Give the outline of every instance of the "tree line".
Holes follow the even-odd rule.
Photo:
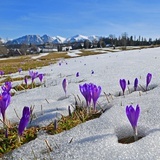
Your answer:
[[[135,37],[137,36],[127,36],[129,35],[125,32],[120,36],[118,38],[111,34],[108,37],[104,38],[103,38],[100,40],[105,42],[105,44],[109,44],[117,46],[140,46],[155,45],[160,45],[160,38],[158,39],[152,40],[152,38],[149,38],[148,41],[145,37],[141,36]]]

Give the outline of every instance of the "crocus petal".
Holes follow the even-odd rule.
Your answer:
[[[62,85],[63,89],[66,94],[67,91],[67,87],[68,83],[66,77],[64,80],[63,78]]]
[[[4,75],[4,71],[0,71],[0,74],[1,76]]]
[[[27,86],[27,77],[25,75],[24,80],[24,81]]]
[[[128,106],[130,107],[126,106],[126,114],[133,128],[137,127],[137,124],[140,112],[140,108],[138,104],[136,107],[136,111],[132,106],[133,105]]]
[[[23,110],[22,117],[20,120],[19,126],[18,129],[18,134],[21,136],[26,126],[28,125],[30,117],[30,108],[25,106]]]
[[[29,71],[29,74],[32,80],[33,83],[34,79],[38,77],[38,72]]]
[[[42,82],[43,78],[43,74],[39,74],[38,76],[40,81]]]
[[[137,120],[138,123],[139,113],[140,115],[140,108],[138,104],[136,107],[135,115],[135,119]],[[136,125],[137,127],[137,122]]]
[[[126,80],[124,79],[120,79],[119,83],[120,83],[121,88],[123,92],[123,94],[124,94],[126,87]]]
[[[136,92],[138,85],[138,78],[135,78],[134,83],[134,89]]]
[[[86,104],[88,107],[91,102],[91,84],[84,83],[86,84],[82,85],[79,85],[80,92],[81,92],[84,97],[86,101]]]
[[[130,85],[130,81],[128,79],[128,85]]]
[[[7,92],[4,91],[0,96],[0,108],[3,119],[4,121],[5,119],[5,112],[10,103],[11,99],[11,95]]]
[[[22,70],[22,68],[19,68],[18,70],[19,74]]]
[[[146,89],[148,87],[149,83],[150,83],[152,78],[152,74],[150,73],[148,73],[146,77]]]
[[[9,80],[8,82],[4,82],[6,83],[1,87],[3,91],[8,92],[9,93],[12,87],[11,82]]]
[[[79,77],[79,72],[77,72],[76,75],[76,77]]]
[[[95,71],[91,70],[91,74],[94,74],[94,72]]]
[[[91,95],[93,102],[94,106],[94,110],[96,110],[96,103],[100,95],[101,91],[101,87],[99,86],[97,87],[96,85],[92,85],[91,88]]]

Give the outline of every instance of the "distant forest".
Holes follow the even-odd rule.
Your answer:
[[[130,38],[126,32],[124,33],[120,36],[118,38],[111,34],[110,33],[109,37],[105,38],[103,38],[100,40],[106,43],[104,44],[109,44],[117,46],[139,46],[154,45],[160,45],[160,38],[158,39],[156,39],[152,41],[152,38],[149,38],[148,40],[144,37],[140,36],[136,37],[137,36],[130,36]]]

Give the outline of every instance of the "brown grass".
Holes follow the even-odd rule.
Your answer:
[[[95,55],[102,54],[106,54],[107,50],[106,52],[97,52],[90,50],[92,51],[86,50],[79,50],[83,53],[79,53],[78,55],[83,56]]]
[[[0,70],[2,70],[7,74],[18,72],[18,69],[21,68],[23,69],[21,70],[28,70],[49,65],[50,63],[54,63],[60,59],[61,58],[72,58],[65,52],[54,52],[49,54],[45,56],[43,56],[41,57],[36,59],[32,59],[33,55],[31,56],[26,56],[16,57],[9,59],[0,60]]]

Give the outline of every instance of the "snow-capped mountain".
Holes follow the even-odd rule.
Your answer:
[[[31,44],[35,44],[38,45],[39,44],[43,44],[44,43],[42,39],[39,35],[25,35],[25,36],[15,39],[11,41],[8,41],[7,44],[29,44],[27,45]]]
[[[56,44],[60,44],[65,42],[66,40],[66,38],[59,36],[53,37],[54,40],[52,42]]]
[[[76,35],[72,37],[67,39],[67,42],[73,43],[76,42],[84,42],[85,40],[89,40],[87,36],[80,35]]]
[[[43,42],[44,43],[48,43],[46,42],[51,43],[54,41],[54,37],[51,37],[45,34],[45,36],[44,34],[41,38]]]
[[[8,41],[7,44],[33,44],[38,45],[46,43],[60,44],[65,43],[83,42],[86,40],[92,41],[91,42],[96,40],[97,41],[102,37],[94,36],[96,35],[88,36],[80,35],[76,35],[72,37],[68,38],[66,38],[59,36],[52,37],[45,34],[46,35],[41,36],[37,35],[26,35],[16,39]]]

